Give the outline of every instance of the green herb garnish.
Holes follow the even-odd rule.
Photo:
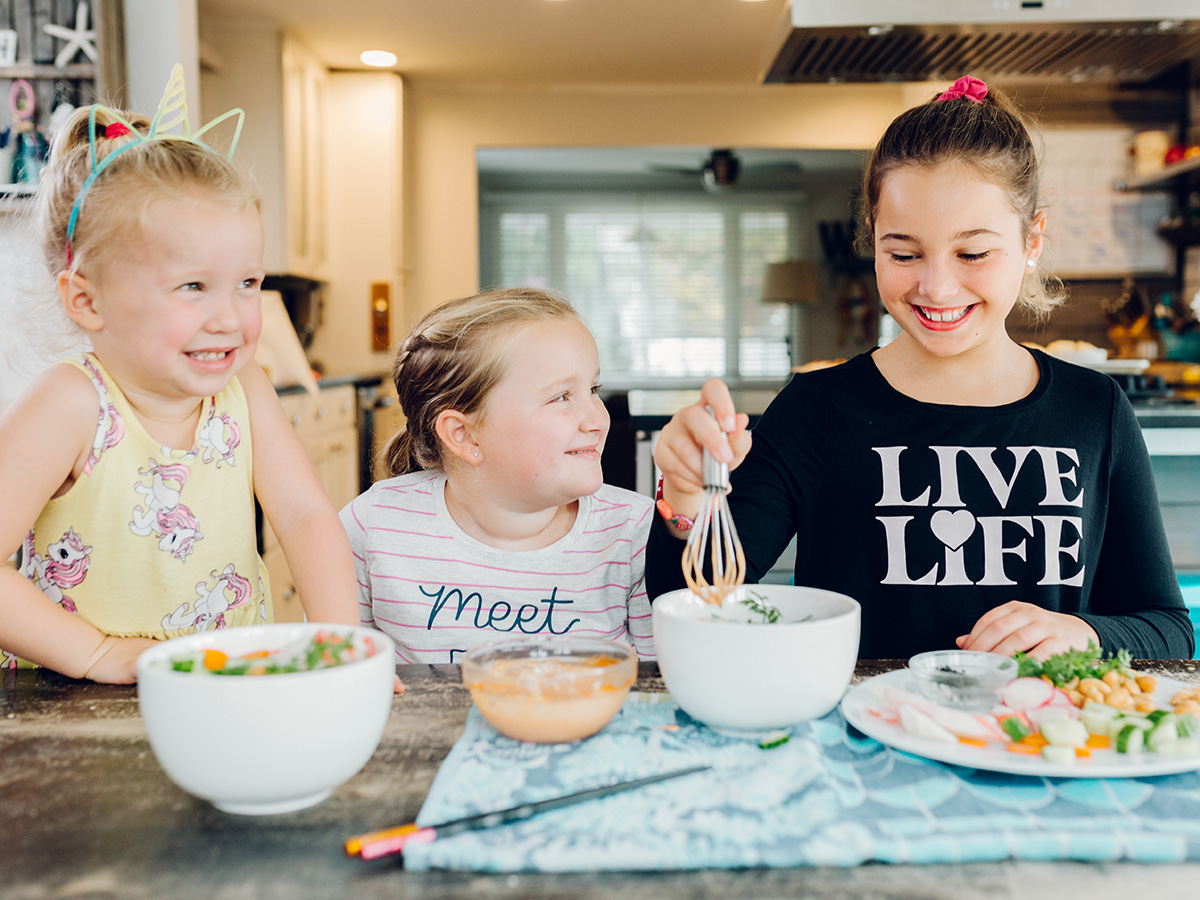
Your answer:
[[[781,617],[780,611],[775,607],[766,602],[766,598],[751,591],[748,597],[740,601],[740,604],[746,607],[752,612],[763,617],[765,623],[777,623]]]
[[[1126,672],[1130,667],[1132,657],[1128,650],[1122,649],[1107,658],[1100,647],[1091,641],[1085,650],[1072,649],[1052,656],[1043,662],[1029,656],[1023,651],[1013,654],[1019,665],[1018,673],[1019,677],[1047,677],[1057,686],[1061,686],[1075,678],[1100,677],[1112,670]]]

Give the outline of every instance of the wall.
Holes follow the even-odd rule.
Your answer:
[[[479,272],[476,149],[488,146],[635,146],[659,144],[860,149],[871,147],[889,121],[909,104],[923,98],[928,88],[899,85],[783,85],[741,88],[618,88],[506,89],[482,87],[447,87],[417,84],[410,86],[406,97],[404,129],[407,155],[405,186],[405,261],[412,274],[407,293],[407,325],[442,301],[478,290]]]
[[[402,135],[404,84],[398,75],[388,72],[335,72],[330,75],[328,87],[328,164],[326,172],[328,223],[328,259],[324,318],[309,354],[329,375],[389,370],[392,352],[374,352],[371,348],[370,283],[385,282],[392,292],[391,342],[394,347],[404,323],[404,272],[402,268],[402,188],[403,158]]]

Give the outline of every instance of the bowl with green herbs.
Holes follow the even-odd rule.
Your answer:
[[[836,592],[803,586],[758,584],[739,586],[719,604],[710,604],[688,589],[666,593],[655,600],[652,607],[655,644],[659,668],[673,700],[690,716],[722,733],[753,737],[827,714],[837,705],[851,681],[859,647],[860,605],[851,597]]]
[[[359,771],[375,751],[391,711],[395,666],[394,645],[385,634],[362,627],[307,623],[278,623],[215,630],[165,641],[143,652],[138,658],[138,694],[140,710],[151,749],[167,775],[181,788],[226,812],[254,815],[288,812],[316,804]]]

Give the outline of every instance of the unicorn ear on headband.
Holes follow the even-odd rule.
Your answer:
[[[177,63],[172,70],[165,90],[147,134],[142,135],[115,109],[94,103],[89,110],[88,125],[90,173],[81,186],[72,208],[66,232],[66,253],[68,267],[72,261],[72,242],[81,208],[86,194],[100,175],[114,159],[127,150],[153,141],[180,140],[191,142],[223,157],[228,161],[232,159],[237,147],[244,123],[245,112],[239,108],[232,109],[215,118],[194,132],[190,128],[182,66]],[[101,137],[115,137],[127,134],[133,135],[135,139],[116,148],[98,162],[96,156],[97,128],[95,118],[98,110],[104,110],[116,121],[101,130]],[[237,117],[237,123],[228,151],[222,154],[200,138],[230,117]]]

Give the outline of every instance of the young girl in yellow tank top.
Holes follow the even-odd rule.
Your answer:
[[[179,69],[153,121],[96,106],[78,110],[57,135],[38,193],[41,247],[64,311],[89,339],[92,352],[44,372],[0,420],[0,558],[20,550],[19,568],[0,567],[0,666],[27,660],[68,675],[121,684],[135,680],[135,657],[155,640],[191,632],[272,620],[266,574],[256,549],[254,500],[256,495],[286,555],[311,621],[358,624],[355,576],[345,533],[266,377],[253,358],[261,328],[262,236],[258,197],[247,179],[188,128]],[[252,451],[267,457],[269,464],[255,466]]]

